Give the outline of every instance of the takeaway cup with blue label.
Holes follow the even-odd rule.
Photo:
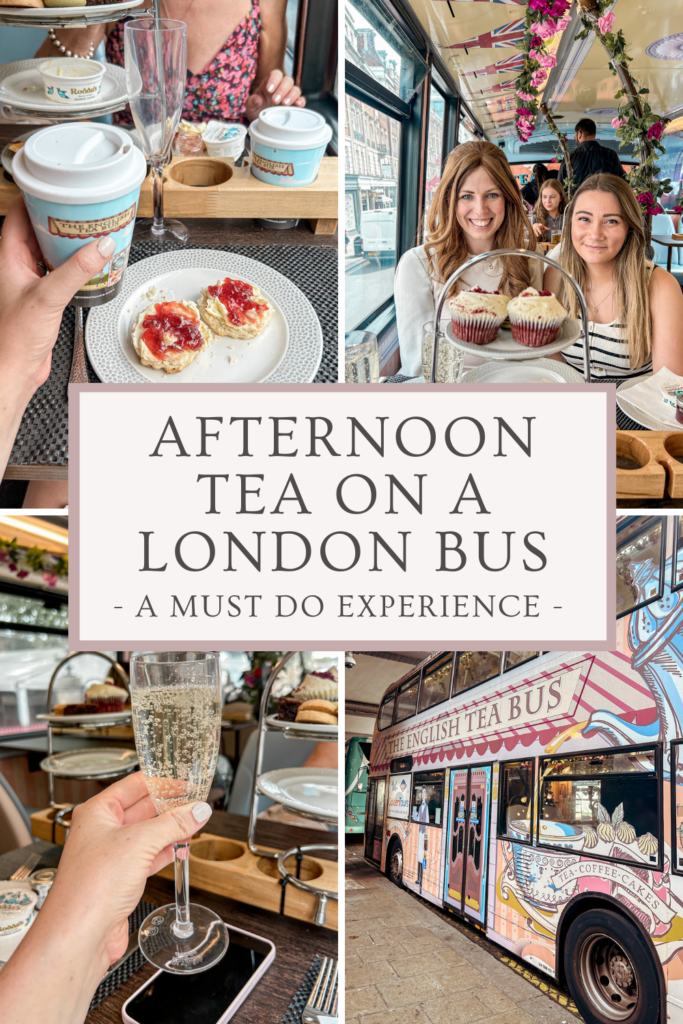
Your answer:
[[[85,123],[66,123],[48,127],[34,134],[12,160],[12,174],[23,195],[44,259],[49,269],[54,269],[66,261],[77,249],[95,239],[108,236],[114,239],[116,246],[110,262],[73,297],[72,304],[82,306],[94,306],[112,300],[121,287],[123,273],[127,264],[141,185],[147,171],[145,158],[125,131],[105,124]]]
[[[279,186],[292,187],[309,185],[316,179],[324,152],[332,136],[332,129],[321,115],[311,110],[278,106],[265,109],[249,127],[252,155],[252,174],[259,180]]]

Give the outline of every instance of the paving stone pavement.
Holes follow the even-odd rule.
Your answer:
[[[467,936],[465,929],[457,928],[405,890],[401,890],[362,860],[362,845],[347,845],[346,868],[346,936],[346,1024],[582,1024],[582,1018],[569,1011]]]

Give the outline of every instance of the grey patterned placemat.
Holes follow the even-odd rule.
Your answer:
[[[315,984],[321,966],[324,958],[318,954],[313,961],[309,969],[303,982],[297,991],[284,1015],[278,1024],[302,1024],[302,1013]]]
[[[93,1009],[107,998],[127,981],[147,962],[139,947],[127,960],[108,977],[100,983],[92,999],[89,1010]],[[155,909],[155,905],[142,899],[129,918],[129,935],[138,929],[146,917]]]
[[[218,249],[259,260],[283,274],[307,296],[320,320],[323,336],[323,356],[313,383],[338,383],[338,251],[336,246],[238,245],[209,246],[204,244],[158,243],[144,241],[132,243],[130,263],[167,251],[178,249]],[[38,389],[26,410],[8,465],[68,466],[68,419],[67,390],[73,348],[74,310],[70,305],[65,311],[52,358],[52,369],[47,382]],[[89,380],[98,384],[99,379],[88,361]]]

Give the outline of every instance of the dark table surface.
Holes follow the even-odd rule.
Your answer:
[[[314,234],[308,220],[301,220],[297,227],[283,231],[262,226],[255,219],[215,218],[182,218],[190,232],[189,241],[192,245],[215,246],[228,249],[238,246],[271,246],[316,248],[321,247],[336,247],[338,243],[338,232],[333,235]],[[59,455],[41,459],[20,457],[15,450],[12,457],[5,477],[9,481],[36,479],[67,479],[66,460]],[[56,423],[55,434],[66,435],[56,407],[60,402],[56,399],[51,399],[42,407],[28,410],[20,429],[20,435],[33,438],[36,420]],[[316,383],[330,379],[329,368],[331,353],[336,382],[336,329],[335,338],[326,338],[322,365],[316,377]],[[25,485],[8,483],[4,489],[8,491],[5,500],[0,500],[0,507],[13,507],[22,503]],[[0,124],[0,149],[32,126]],[[69,363],[73,331],[71,310],[67,309],[65,319],[69,351],[65,362]],[[145,233],[150,221],[142,220],[136,228],[132,241],[138,241]],[[53,378],[57,371],[59,360],[56,356],[53,362]],[[47,393],[51,387],[49,382],[41,389]],[[267,256],[263,262],[273,262]],[[63,370],[68,376],[68,365]],[[0,216],[0,232],[3,220]],[[318,309],[319,317],[324,314]]]
[[[197,889],[191,888],[191,898],[193,902],[210,907],[228,923],[271,940],[276,946],[275,961],[232,1019],[237,1024],[274,1024],[282,1018],[316,955],[338,957],[337,933]],[[257,826],[256,843],[263,846],[286,849],[299,845],[326,843],[336,845],[338,835],[302,827],[262,821]],[[146,963],[131,979],[87,1015],[87,1024],[120,1024],[122,1003],[157,970]],[[22,862],[29,850],[44,853],[40,866],[54,866],[62,849],[44,841],[0,856],[0,877],[6,877]],[[243,840],[247,838],[248,821],[247,817],[215,811],[205,830],[210,834]],[[149,879],[143,899],[160,905],[174,900],[173,883],[155,876]],[[336,860],[336,854],[322,851],[314,855],[322,858]]]

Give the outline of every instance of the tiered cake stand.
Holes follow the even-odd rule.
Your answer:
[[[94,6],[51,8],[14,8],[0,7],[0,25],[53,29],[58,28],[75,28],[113,21],[139,6],[144,0],[123,0],[116,2]],[[3,96],[3,90],[0,82],[0,102],[13,113],[52,122],[70,121],[96,118],[125,108],[127,101],[126,87],[116,89],[116,100],[96,106],[85,104],[64,104],[56,102],[46,107],[45,98],[41,93],[42,102],[39,107],[32,105],[29,96],[18,101],[16,97]],[[16,71],[26,70],[43,62],[43,58],[15,62],[11,65],[3,65],[0,69],[0,74],[4,71],[4,77],[11,73],[8,69],[16,67]],[[125,83],[124,69],[116,67],[115,71]],[[55,57],[60,56],[60,51],[55,50]]]
[[[102,5],[58,8],[0,8],[0,24],[16,27],[73,28],[114,21],[128,13],[132,9],[141,5],[144,0],[114,0],[114,2]]]
[[[49,804],[51,808],[55,806],[54,791],[54,778],[77,778],[81,781],[99,781],[112,780],[138,768],[137,758],[130,756],[124,769],[118,768],[99,771],[95,768],[92,772],[72,774],[66,766],[61,768],[53,753],[53,727],[56,723],[52,714],[52,696],[55,682],[63,666],[73,659],[86,654],[103,658],[112,666],[127,692],[129,691],[127,674],[121,666],[107,655],[100,652],[73,652],[66,657],[56,666],[49,683],[47,695],[47,758],[40,764],[48,776]],[[73,725],[90,730],[107,727],[130,720],[130,711],[125,715],[115,712],[111,718],[107,713],[92,715],[74,716],[81,720]],[[71,725],[70,718],[62,719],[59,724]],[[73,756],[89,751],[72,751]]]
[[[258,813],[258,796],[263,790],[259,788],[259,779],[262,775],[263,756],[268,732],[283,731],[286,737],[338,743],[338,727],[331,726],[328,731],[312,730],[303,723],[289,722],[284,730],[280,730],[268,722],[268,707],[272,688],[279,674],[295,652],[286,652],[273,669],[262,695],[259,720],[258,742],[254,772],[248,838],[249,851],[256,856],[275,860],[284,885],[290,884],[318,897],[318,907],[313,922],[323,927],[326,919],[326,905],[329,899],[338,901],[338,892],[317,886],[294,875],[285,866],[290,857],[296,856],[299,865],[302,853],[324,850],[338,852],[337,845],[323,844],[303,846],[280,852],[258,847],[255,842],[255,836]],[[338,820],[337,811],[329,814],[297,811],[302,817],[335,824]]]
[[[591,383],[588,313],[584,296],[577,282],[560,264],[544,255],[528,250],[511,248],[478,255],[469,260],[453,272],[444,284],[436,304],[435,319],[435,337],[432,358],[431,381],[437,381],[438,352],[444,334],[441,324],[441,316],[444,304],[454,283],[470,268],[485,260],[506,256],[516,255],[538,260],[555,268],[570,282],[577,296],[582,315],[582,327],[575,321],[566,318],[556,341],[551,344],[535,348],[522,345],[513,340],[510,332],[501,330],[498,337],[489,345],[477,345],[465,342],[455,337],[449,324],[446,331],[447,338],[458,348],[486,360],[517,362],[527,360],[536,360],[571,347],[583,333],[584,345],[584,378],[586,383]]]

